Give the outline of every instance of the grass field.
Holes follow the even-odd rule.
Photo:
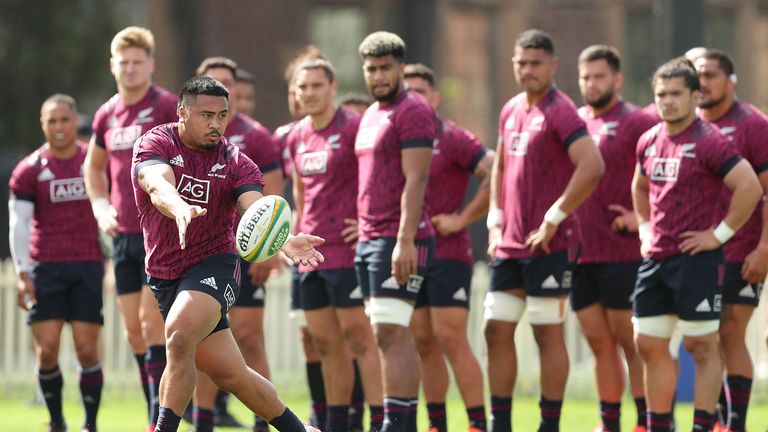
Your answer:
[[[142,399],[116,394],[109,394],[104,396],[99,418],[99,432],[140,432],[144,430],[146,418]],[[0,432],[29,432],[44,431],[48,416],[44,406],[31,404],[31,396],[23,399],[0,398]],[[596,402],[585,400],[567,400],[564,406],[561,427],[562,432],[592,432],[598,421],[598,411]],[[537,401],[530,399],[516,399],[514,404],[513,425],[515,431],[526,432],[537,431],[539,415]],[[466,431],[468,426],[463,406],[457,397],[451,396],[448,403],[449,432]],[[68,421],[71,431],[78,431],[83,419],[83,413],[77,394],[68,393],[65,403],[65,416]],[[768,405],[751,406],[747,430],[751,432],[768,432]],[[680,432],[691,430],[692,408],[690,404],[679,404],[676,414]],[[309,411],[309,404],[306,398],[293,396],[283,398],[302,419],[306,419]],[[631,400],[625,400],[622,423],[623,431],[631,431],[635,421],[634,405]],[[233,400],[229,403],[232,411],[243,422],[250,421],[251,417],[248,411],[238,402]],[[425,431],[428,425],[425,407],[419,406],[419,430]],[[187,431],[192,428],[184,422],[179,431]],[[247,430],[245,429],[222,429],[217,430]]]

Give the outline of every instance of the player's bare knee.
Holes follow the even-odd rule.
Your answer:
[[[712,359],[713,355],[719,358],[720,355],[717,340],[711,337],[686,337],[683,342],[685,350],[690,354],[693,359],[697,364],[705,362]]]
[[[462,333],[458,332],[451,328],[444,328],[436,330],[435,338],[437,341],[442,351],[450,358],[454,358],[458,355],[464,352],[467,343],[466,339]]]
[[[349,326],[347,327],[342,327],[343,336],[348,345],[350,350],[356,355],[361,355],[363,354],[373,347],[373,340],[368,332],[366,328],[358,326]],[[368,325],[367,323],[363,323],[363,325]]]
[[[385,352],[389,350],[392,346],[396,346],[401,344],[404,337],[408,337],[406,328],[395,324],[375,324],[374,329],[377,344],[380,349]]]
[[[38,360],[42,368],[47,369],[51,368],[58,363],[59,347],[59,343],[47,342],[39,343],[38,341],[38,346],[37,350]]]
[[[489,348],[493,345],[494,347],[499,345],[514,344],[514,337],[509,335],[512,324],[492,319],[485,322],[484,329],[484,336]]]
[[[615,350],[617,343],[606,328],[598,329],[588,329],[582,328],[583,333],[590,347],[595,354],[600,354],[611,350]]]
[[[193,358],[196,350],[196,342],[191,332],[183,328],[183,326],[173,326],[168,328],[166,336],[166,345],[168,357],[182,358],[189,357]]]

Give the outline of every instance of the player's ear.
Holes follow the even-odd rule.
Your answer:
[[[621,88],[623,84],[624,78],[623,74],[620,72],[616,72],[615,75],[615,83],[617,92],[620,88]]]

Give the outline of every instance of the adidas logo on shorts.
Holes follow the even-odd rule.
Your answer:
[[[710,304],[707,299],[703,299],[695,308],[696,313],[697,312],[711,312],[712,310]]]
[[[184,161],[181,155],[177,155],[169,161],[171,165],[176,165],[183,168],[184,166]]]
[[[467,301],[468,298],[466,290],[464,287],[462,287],[456,291],[452,296],[453,300],[462,301]]]
[[[382,281],[381,288],[391,289],[395,289],[396,290],[400,288],[400,286],[397,282],[394,276],[390,276],[390,277],[383,282]]]
[[[745,285],[738,293],[739,297],[750,298],[755,298],[756,296],[754,290],[753,290],[751,285]]]
[[[543,289],[556,289],[560,288],[560,286],[556,279],[553,275],[549,275],[542,283],[540,287]]]
[[[254,300],[264,300],[265,296],[265,292],[264,288],[260,287],[254,291],[253,296],[252,296]]]
[[[207,285],[217,290],[218,290],[215,279],[214,277],[210,277],[200,280],[201,285],[202,284]]]
[[[361,289],[362,288],[358,286],[353,290],[351,291],[348,297],[350,299],[363,299],[363,294]]]

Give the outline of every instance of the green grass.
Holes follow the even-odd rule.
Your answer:
[[[99,416],[99,431],[104,432],[139,432],[144,430],[146,420],[143,401],[136,392],[131,390],[121,391],[113,389],[103,397],[102,407]],[[22,397],[13,399],[8,397],[0,398],[0,432],[30,432],[43,431],[48,418],[44,405],[33,405],[31,401],[32,389]],[[586,400],[567,400],[564,406],[561,427],[562,432],[592,432],[598,421],[597,402]],[[517,398],[514,403],[514,430],[524,432],[534,431],[538,428],[539,414],[537,403],[534,399]],[[67,392],[64,409],[71,431],[78,431],[83,419],[83,414],[78,395],[71,390]],[[449,431],[454,432],[466,430],[468,426],[463,406],[459,398],[451,396],[448,402]],[[749,421],[747,429],[752,432],[764,432],[768,426],[768,406],[764,403],[750,407]],[[305,397],[289,396],[283,399],[302,419],[306,419],[309,411],[309,402]],[[691,429],[692,408],[690,404],[679,404],[676,415],[680,431],[686,431]],[[634,406],[631,400],[625,400],[622,424],[624,431],[631,431],[635,420]],[[250,421],[251,417],[248,411],[238,402],[234,400],[230,402],[231,411],[242,421]],[[428,425],[425,407],[419,406],[419,430],[425,431]],[[184,423],[179,431],[190,431],[190,426]],[[217,429],[234,431],[235,429]]]

